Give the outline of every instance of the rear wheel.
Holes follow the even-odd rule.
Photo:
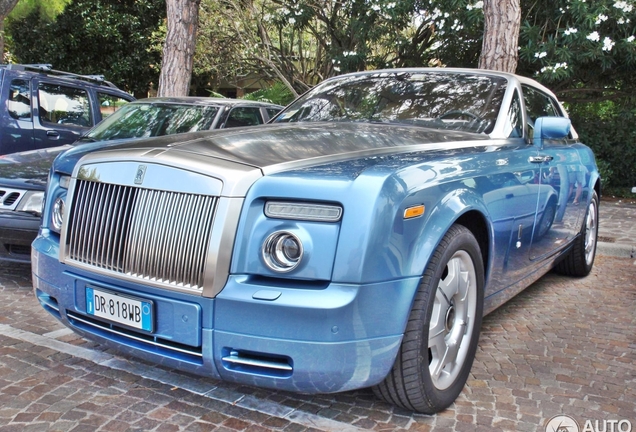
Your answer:
[[[448,231],[433,254],[419,286],[409,318],[403,341],[392,369],[383,382],[374,387],[374,393],[386,401],[410,410],[431,414],[441,411],[452,404],[464,387],[475,356],[483,312],[483,294],[484,276],[483,261],[479,245],[470,231],[461,225],[454,225]]]
[[[592,269],[595,257],[598,233],[598,196],[594,191],[586,212],[585,220],[579,235],[575,240],[572,248],[562,260],[556,265],[555,270],[559,273],[569,276],[582,277],[588,275]]]

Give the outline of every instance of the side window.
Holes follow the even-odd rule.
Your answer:
[[[39,113],[40,119],[43,123],[68,124],[87,127],[92,125],[89,100],[87,92],[83,89],[44,83],[40,83],[38,88],[39,102]]]
[[[112,114],[116,111],[121,107],[129,102],[128,100],[115,96],[108,94],[98,92],[98,98],[102,120],[106,118]]]
[[[236,107],[230,112],[225,124],[225,128],[239,127],[244,126],[249,126],[258,125],[263,123],[260,113],[260,109],[252,107]]]
[[[31,107],[30,88],[29,81],[20,79],[16,79],[11,82],[8,101],[8,111],[11,117],[16,119],[29,120],[31,119]]]
[[[528,121],[531,126],[533,125],[535,120],[539,117],[546,116],[553,116],[562,117],[562,115],[556,104],[551,97],[539,91],[527,86],[523,86],[524,100],[526,107],[526,112],[528,116]]]
[[[276,116],[280,110],[275,108],[267,108],[266,111],[268,115],[269,119],[270,119]]]
[[[506,131],[508,132],[508,137],[513,138],[519,138],[523,136],[522,110],[519,95],[516,89],[509,109],[506,127]]]

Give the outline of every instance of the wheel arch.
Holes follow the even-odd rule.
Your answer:
[[[594,189],[596,192],[599,199],[600,201],[601,195],[601,181],[600,177],[598,177],[594,185]]]
[[[454,223],[466,227],[473,235],[479,244],[484,268],[484,277],[486,282],[488,280],[489,272],[488,273],[490,258],[490,243],[491,245],[490,234],[491,230],[484,214],[477,210],[469,210],[461,215]]]
[[[467,190],[455,190],[439,202],[426,222],[424,227],[433,227],[437,229],[424,229],[419,240],[421,247],[412,259],[413,268],[413,274],[422,275],[430,264],[431,257],[448,231],[456,224],[461,225],[468,229],[476,239],[480,248],[483,265],[484,281],[486,285],[489,279],[494,246],[494,229],[488,215],[487,207],[479,196]]]

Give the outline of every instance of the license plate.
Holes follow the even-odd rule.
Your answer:
[[[86,309],[88,314],[113,322],[137,329],[152,332],[153,328],[153,305],[152,301],[144,300],[133,297],[117,294],[90,287],[86,287]]]

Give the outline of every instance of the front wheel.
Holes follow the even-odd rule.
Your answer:
[[[383,382],[373,388],[375,394],[386,401],[406,409],[432,414],[443,410],[453,403],[464,387],[475,356],[483,312],[484,267],[479,245],[472,233],[462,225],[453,225],[446,234],[433,254],[417,291],[401,346],[392,369]]]

